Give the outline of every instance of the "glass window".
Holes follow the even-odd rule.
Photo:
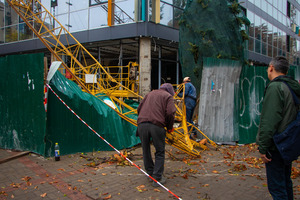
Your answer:
[[[286,39],[282,37],[284,36],[283,35],[281,30],[279,28],[278,30],[278,55],[284,55],[282,54],[283,52],[283,39]]]
[[[0,28],[0,44],[3,43],[4,43],[4,36],[5,36],[4,32],[4,28]]]
[[[4,27],[4,18],[5,20],[4,11],[4,0],[0,0],[0,27]]]
[[[268,56],[271,57],[272,57],[272,46],[270,45],[268,45]]]
[[[255,38],[261,40],[261,18],[255,15],[255,23],[254,21],[255,25]]]
[[[257,39],[255,39],[255,52],[257,53],[261,53],[261,40]]]
[[[174,22],[173,26],[174,28],[178,28],[179,30],[179,24],[180,18],[183,12],[183,10],[176,8],[174,8]]]
[[[279,38],[278,31],[277,27],[273,27],[273,46],[276,47],[277,47],[278,39]]]
[[[56,16],[57,21],[68,30],[69,30],[68,27],[69,27],[68,14],[66,14],[62,15]],[[55,27],[60,27],[60,25],[55,22]],[[57,32],[55,33],[57,33],[61,30],[59,29],[55,31]]]
[[[258,7],[260,8],[261,6],[260,7],[261,0],[255,0],[255,3],[254,4]]]
[[[16,25],[12,26],[10,26],[5,28],[5,42],[9,42],[18,41],[18,26]]]
[[[272,15],[273,13],[273,8],[272,4],[267,4],[267,11],[269,15]]]
[[[265,12],[267,12],[267,2],[264,0],[262,0],[261,3],[261,9]]]
[[[266,43],[267,43],[268,29],[267,22],[266,21],[262,19],[261,29],[262,37],[262,41]]]
[[[273,57],[276,57],[278,54],[278,49],[274,47],[273,48]]]
[[[263,42],[262,43],[262,53],[263,55],[267,55],[267,44]]]
[[[107,26],[107,12],[100,6],[90,7],[89,20],[89,28],[92,29],[97,28],[103,26]]]
[[[285,0],[280,1],[282,2],[282,13],[285,15],[287,15],[287,10],[288,2],[289,1]]]
[[[273,5],[276,9],[278,6],[278,0],[273,0]]]
[[[88,28],[88,10],[86,9],[84,10],[70,13],[70,27],[69,31],[72,32],[82,30],[87,30]]]
[[[268,45],[272,45],[273,41],[273,26],[269,23],[267,23],[268,29],[268,43],[267,41]]]
[[[18,14],[14,11],[12,7],[11,7],[7,4],[6,3],[5,10],[5,25],[7,26],[11,25],[16,24],[20,21],[17,20],[19,19]]]
[[[115,17],[119,19],[120,22],[118,23],[125,23],[134,22],[134,15],[135,1],[129,0],[125,1],[116,2],[115,13]]]
[[[165,2],[173,5],[173,0],[161,0],[161,2]]]
[[[173,26],[173,7],[169,5],[162,2],[161,3],[160,7],[161,9],[160,23],[165,25],[172,26]]]
[[[50,6],[51,6],[51,1],[47,0],[40,0],[41,4],[50,12],[52,13],[52,11],[50,10],[52,10]],[[44,11],[44,8],[43,9]]]
[[[90,6],[98,5],[103,3],[107,3],[109,1],[105,0],[89,0],[90,2]]]
[[[278,19],[278,10],[274,8],[273,9],[273,13],[272,17],[276,19],[277,21]]]
[[[291,26],[291,22],[290,18],[285,17],[286,24],[285,25],[289,27]]]
[[[69,0],[58,0],[58,6],[54,8],[56,8],[56,9],[55,11],[57,15],[61,14],[65,14],[65,13],[69,12]]]
[[[87,0],[80,0],[82,1],[74,0],[70,0],[70,12],[78,10],[87,9],[89,6],[89,1]]]
[[[33,38],[33,32],[28,26],[26,23],[22,23],[20,24],[19,25],[19,38],[20,40],[31,39]],[[31,24],[32,26],[32,21]]]
[[[250,51],[254,51],[254,41],[253,37],[249,37],[248,50]]]
[[[247,12],[247,17],[250,21],[251,23],[249,29],[249,36],[255,37],[254,36],[255,25],[254,22],[254,14],[250,11]]]

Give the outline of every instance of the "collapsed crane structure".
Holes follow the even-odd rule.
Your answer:
[[[103,97],[108,98],[111,102],[110,107],[123,119],[137,126],[137,122],[132,116],[137,114],[137,110],[125,102],[124,99],[131,99],[139,102],[143,97],[138,94],[139,88],[139,66],[136,62],[131,62],[125,67],[123,73],[112,75],[111,70],[114,67],[103,67],[92,55],[42,4],[37,0],[6,0],[7,2],[41,41],[58,61],[62,62],[62,66],[66,71],[66,76],[78,84],[82,91],[92,94],[103,102]],[[207,149],[207,147],[193,140],[189,137],[192,127],[202,134],[212,146],[217,145],[211,140],[195,126],[186,121],[185,112],[184,96],[180,97],[175,95],[176,107],[176,118],[180,125],[171,133],[166,132],[166,143],[167,143],[193,156],[199,156],[202,151]],[[182,84],[177,86],[177,94],[182,91],[184,92],[184,85]],[[61,57],[68,57],[68,65]],[[203,150],[196,149],[196,147],[200,148]],[[108,10],[112,9],[108,6]]]

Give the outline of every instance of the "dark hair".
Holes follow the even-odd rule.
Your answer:
[[[274,57],[271,61],[270,64],[274,66],[275,70],[275,71],[280,72],[284,74],[288,74],[287,73],[289,69],[289,63],[287,59],[285,57],[281,56],[276,56],[278,57]]]

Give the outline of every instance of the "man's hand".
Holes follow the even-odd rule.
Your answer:
[[[266,154],[260,154],[261,160],[262,158],[263,163],[267,163],[271,161],[272,159],[267,158]]]

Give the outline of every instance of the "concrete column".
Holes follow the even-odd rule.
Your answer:
[[[151,39],[149,38],[143,37],[145,38],[140,38],[139,58],[140,64],[139,62],[140,68],[140,95],[143,96],[144,96],[151,91]]]

